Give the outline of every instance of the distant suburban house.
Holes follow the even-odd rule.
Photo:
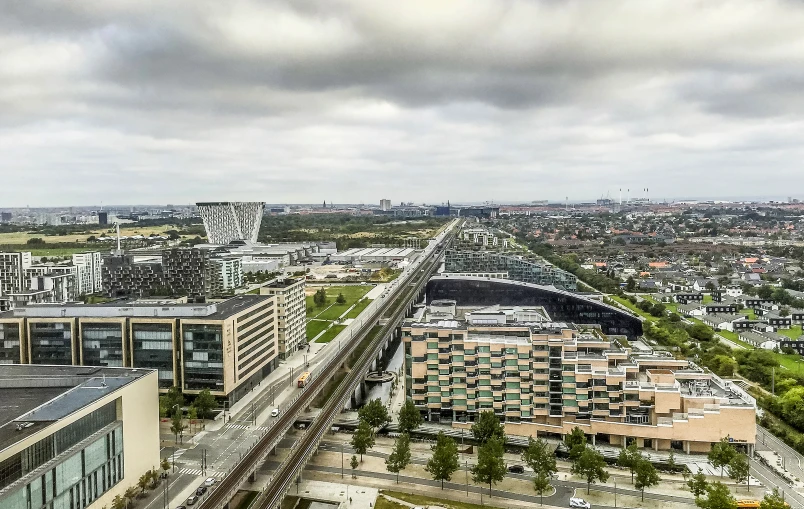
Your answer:
[[[732,332],[734,332],[734,322],[746,320],[745,315],[723,315],[719,314],[711,315],[708,314],[701,317],[701,320],[706,324],[716,329],[725,330]]]
[[[673,296],[676,303],[682,304],[703,303],[703,294],[699,293],[679,293]]]
[[[698,279],[694,281],[692,286],[693,290],[700,292],[701,291],[708,291],[707,284],[711,283],[711,285],[714,289],[718,289],[718,281],[711,279]]]

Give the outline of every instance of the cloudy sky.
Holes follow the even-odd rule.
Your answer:
[[[4,0],[0,20],[0,207],[112,203],[186,203],[215,199],[262,200],[274,203],[411,201],[513,201],[583,199],[648,187],[653,198],[704,196],[804,196],[804,5],[799,1],[731,0],[484,1],[198,0]]]

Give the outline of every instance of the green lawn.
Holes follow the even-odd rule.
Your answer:
[[[713,299],[711,295],[704,295],[703,298],[703,304],[707,304],[713,302]]]
[[[345,318],[350,318],[352,319],[357,318],[360,313],[373,301],[369,299],[363,299],[356,304],[353,309],[349,311]]]
[[[307,322],[306,329],[307,340],[310,341],[314,338],[321,332],[329,326],[330,322],[314,320]]]
[[[328,329],[323,335],[316,340],[317,343],[327,343],[333,340],[342,330],[347,327],[344,325],[334,325]]]
[[[792,339],[798,339],[802,334],[802,326],[798,325],[794,325],[789,329],[778,329],[778,333],[786,336]]]
[[[64,257],[79,253],[96,250],[102,251],[106,251],[106,249],[97,249],[93,247],[86,247],[82,248],[64,248],[42,249],[30,249],[32,256],[39,257]]]
[[[629,301],[626,299],[612,294],[611,298],[621,304],[625,306],[632,311],[637,314],[647,319],[653,320],[657,320],[657,318],[650,315],[639,309]]]
[[[325,287],[327,295],[328,304],[322,307],[315,306],[312,295],[306,297],[307,313],[307,317],[318,317],[331,320],[338,318],[343,312],[360,299],[374,287],[370,285],[345,285],[339,286]],[[342,305],[336,304],[337,296],[342,293],[347,301]]]
[[[748,319],[753,320],[757,319],[754,310],[749,308],[745,308],[741,310],[738,313],[746,315]]]

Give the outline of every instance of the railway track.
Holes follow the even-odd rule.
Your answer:
[[[413,281],[404,285],[401,295],[395,299],[390,309],[390,318],[359,357],[349,374],[345,377],[303,437],[291,449],[290,454],[276,471],[268,486],[251,507],[268,508],[278,508],[285,494],[300,473],[308,459],[329,428],[335,416],[340,413],[355,386],[359,382],[382,341],[406,313],[411,300],[439,266],[440,254],[448,236],[431,255],[431,259],[423,265],[422,270],[412,276]],[[345,358],[350,355],[374,328],[374,324],[381,318],[388,315],[388,307],[377,309],[361,333],[352,340],[340,355],[332,358],[313,375],[312,379],[300,393],[296,395],[277,418],[270,429],[257,438],[247,454],[224,477],[199,504],[199,509],[225,508],[242,484],[253,475],[316,395],[325,387],[329,378],[327,374]]]

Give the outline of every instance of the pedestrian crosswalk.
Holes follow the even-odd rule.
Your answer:
[[[172,454],[166,458],[170,461],[174,461],[181,457],[187,450],[188,449],[176,449]]]
[[[200,476],[204,475],[208,477],[213,477],[218,478],[222,477],[222,473],[220,472],[207,470],[205,474],[201,469],[195,469],[186,468],[179,470],[179,474],[184,474]]]
[[[267,427],[255,427],[247,425],[239,424],[227,424],[225,428],[229,429],[250,430],[267,431],[270,429]]]

